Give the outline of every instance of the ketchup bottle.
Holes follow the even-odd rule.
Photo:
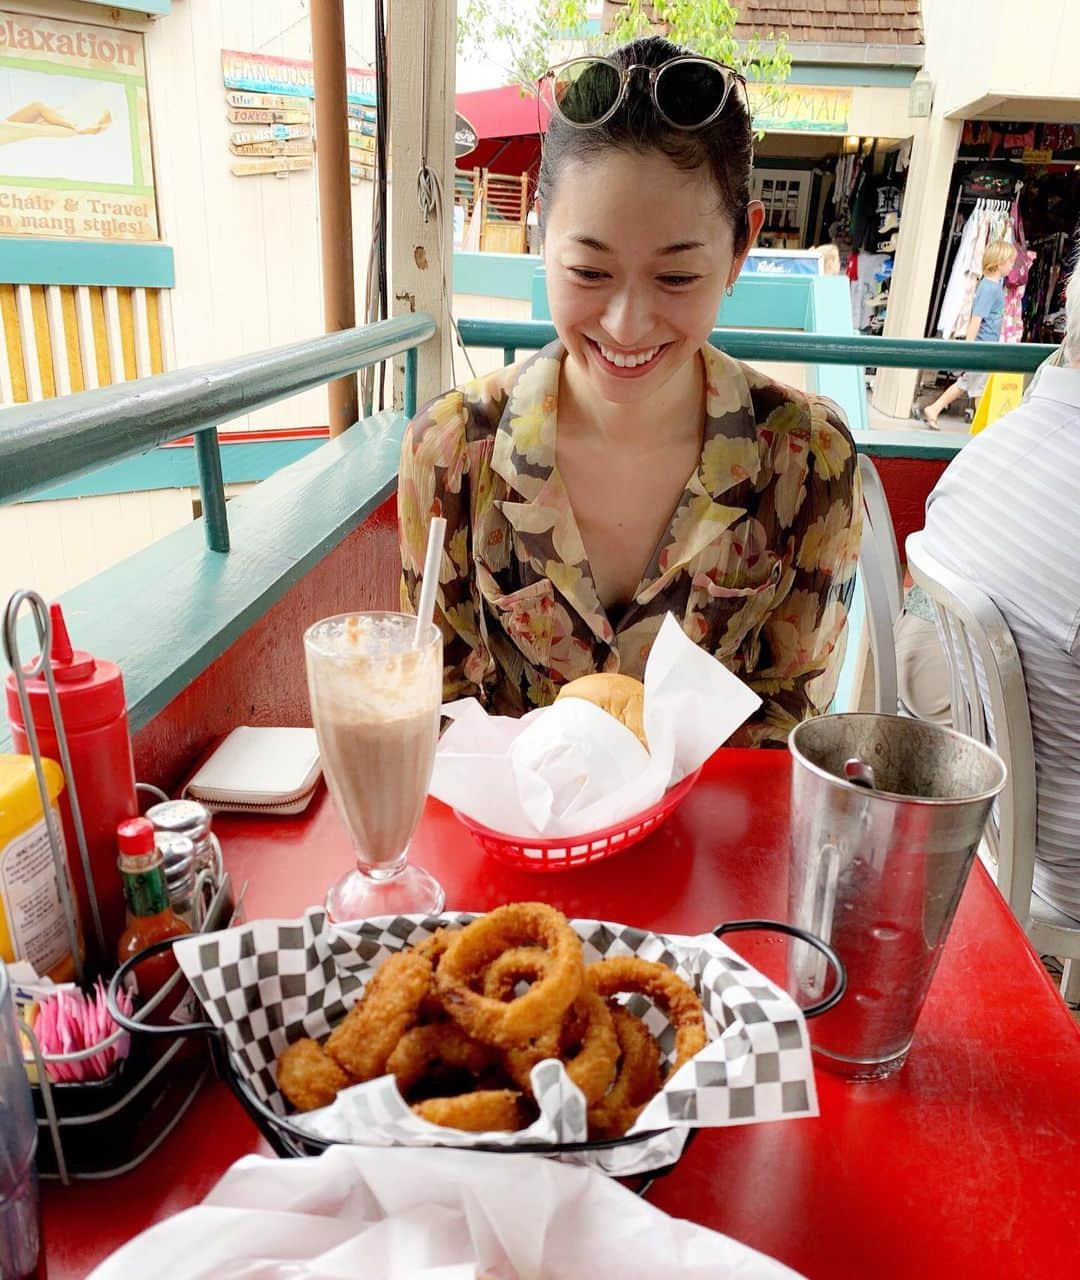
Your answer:
[[[138,813],[132,754],[122,676],[117,665],[72,647],[59,603],[50,605],[52,632],[50,663],[60,705],[104,935],[105,954],[100,955],[86,882],[71,814],[67,787],[60,796],[65,841],[75,899],[86,947],[98,964],[108,964],[125,925],[124,902],[116,881],[116,833],[119,822]],[[44,677],[27,679],[28,700],[41,754],[62,764]],[[6,680],[6,699],[15,753],[30,753],[20,709],[14,673]]]

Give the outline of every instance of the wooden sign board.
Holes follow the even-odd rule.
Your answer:
[[[298,140],[296,141],[272,141],[254,142],[239,144],[234,142],[230,143],[230,150],[234,155],[245,156],[312,155],[313,151],[313,143],[309,140]]]
[[[283,174],[288,172],[312,169],[314,160],[308,156],[297,156],[242,160],[230,165],[231,171],[235,176],[251,176],[267,174]]]
[[[244,130],[234,130],[230,136],[230,142],[239,145],[262,142],[302,139],[309,139],[313,136],[310,126],[296,125],[272,125]]]
[[[275,110],[294,110],[301,109],[302,105],[296,98],[288,95],[267,93],[249,92],[233,90],[226,93],[226,101],[228,106],[236,108],[259,108]]]
[[[227,114],[228,120],[233,123],[242,124],[263,124],[276,123],[299,124],[310,123],[309,111],[293,109],[283,110],[256,108],[237,108],[229,107]]]
[[[376,139],[373,137],[369,137],[361,135],[351,135],[349,141],[350,150],[365,153],[374,153],[376,146]]]

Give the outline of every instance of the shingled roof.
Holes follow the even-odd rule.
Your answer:
[[[736,0],[739,18],[734,35],[744,41],[752,36],[767,37],[770,32],[786,32],[790,43],[836,43],[921,45],[923,41],[919,0]]]

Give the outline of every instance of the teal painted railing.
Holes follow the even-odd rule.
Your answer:
[[[229,504],[236,548],[229,556],[214,554],[213,532],[189,523],[63,595],[69,618],[77,618],[79,646],[110,656],[124,670],[132,728],[145,727],[157,714],[393,494],[405,417],[387,412],[367,419],[261,482]],[[157,445],[200,429],[215,438],[218,423],[405,350],[407,368],[416,368],[419,346],[435,332],[431,316],[417,315],[215,365],[0,412],[0,502],[18,501],[106,464],[147,452]],[[882,366],[955,367],[1026,370],[1034,368],[1051,348],[853,338],[809,334],[721,330],[713,338],[734,354],[751,359]],[[947,459],[963,445],[965,436],[914,430],[856,432],[858,447],[875,455]],[[550,324],[466,320],[460,323],[467,342],[505,352],[507,360],[554,337]],[[32,622],[25,617],[25,652],[33,652]],[[406,385],[406,411],[415,409],[415,387]],[[0,752],[11,747],[0,724]]]
[[[714,330],[710,340],[736,359],[838,365],[967,370],[981,372],[1032,372],[1056,350],[1053,345],[981,343],[932,339],[901,339],[723,328]],[[514,360],[519,350],[532,350],[544,346],[556,337],[553,324],[537,321],[500,321],[481,319],[462,319],[457,325],[467,346],[502,348],[507,362]]]
[[[188,434],[194,434],[207,545],[213,551],[228,551],[229,537],[217,426],[233,418],[400,353],[406,354],[404,407],[407,417],[415,413],[418,347],[435,333],[433,318],[417,313],[257,354],[43,402],[23,405],[0,412],[0,503],[26,499],[112,463],[139,455]],[[959,369],[1030,372],[1054,350],[1051,346],[914,340],[741,329],[716,329],[711,339],[735,358],[825,365]],[[519,351],[537,349],[555,338],[555,328],[548,322],[463,319],[458,323],[465,345],[501,349],[505,363],[513,361]],[[873,433],[883,452],[908,451],[919,436],[919,452],[926,456],[924,432],[900,432],[905,438],[891,443]]]
[[[194,433],[207,544],[212,551],[228,551],[229,538],[217,427],[239,416],[399,354],[406,352],[405,404],[410,413],[415,408],[416,348],[436,332],[433,318],[420,312],[268,351],[46,401],[16,406],[0,413],[0,503],[26,498],[48,487]]]

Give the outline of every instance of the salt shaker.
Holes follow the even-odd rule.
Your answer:
[[[224,875],[219,842],[211,829],[211,812],[202,804],[190,798],[164,801],[149,808],[145,815],[153,824],[158,837],[184,838],[193,845],[191,867],[192,890],[190,894],[188,918],[196,929],[201,928],[201,919],[214,895],[222,886]],[[231,910],[232,903],[231,895],[226,895],[225,909]],[[177,865],[177,892],[182,892],[179,881],[181,868]],[[174,909],[183,914],[181,907],[174,903]],[[170,900],[172,896],[172,887],[170,883]]]
[[[155,830],[155,844],[163,858],[166,884],[170,905],[176,914],[193,926],[193,903],[196,873],[195,862],[196,858],[194,842],[187,836],[173,832]]]
[[[210,811],[198,801],[186,799],[164,801],[149,808],[145,815],[159,832],[185,836],[191,840],[194,846],[194,873],[196,877],[204,869],[211,871],[216,884],[220,884],[221,874],[220,850],[211,829],[212,821]]]

